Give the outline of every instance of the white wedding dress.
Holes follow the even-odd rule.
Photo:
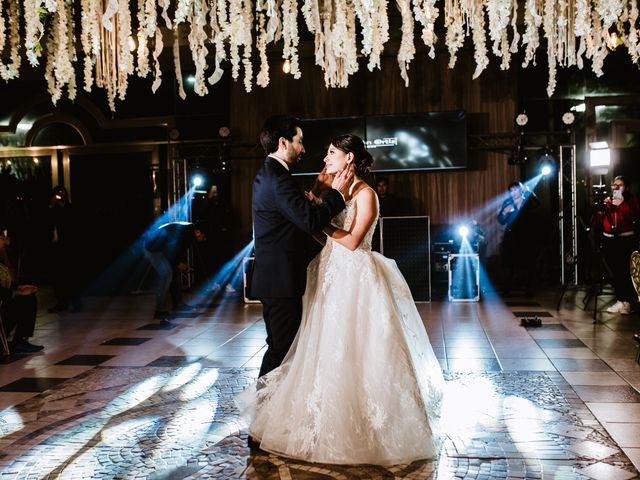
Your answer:
[[[329,238],[324,248],[308,267],[306,292],[303,301],[303,318],[296,340],[281,366],[261,378],[240,396],[239,403],[249,424],[249,432],[260,444],[261,449],[281,455],[310,462],[333,464],[362,464],[395,465],[435,456],[437,443],[434,428],[439,415],[444,383],[441,371],[407,284],[393,260],[371,251],[371,241],[375,227],[375,221],[359,247],[351,251]],[[355,204],[352,200],[332,222],[336,226],[348,231],[355,214]]]

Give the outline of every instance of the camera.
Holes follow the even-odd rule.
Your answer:
[[[605,200],[608,196],[608,192],[605,185],[594,185],[593,188],[594,207],[598,210],[605,210]]]

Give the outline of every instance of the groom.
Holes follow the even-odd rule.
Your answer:
[[[254,179],[252,208],[255,248],[255,260],[250,295],[261,300],[266,328],[268,349],[264,355],[259,375],[263,376],[281,364],[295,337],[301,322],[302,312],[302,298],[306,285],[306,269],[308,261],[306,250],[309,235],[320,232],[334,216],[345,208],[345,199],[354,174],[350,170],[346,170],[335,177],[323,203],[317,204],[309,201],[292,177],[290,170],[300,160],[305,151],[302,141],[303,135],[299,120],[291,116],[279,115],[268,118],[260,132],[260,141],[268,156]]]

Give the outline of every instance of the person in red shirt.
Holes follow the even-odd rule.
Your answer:
[[[604,258],[612,273],[612,283],[618,300],[606,310],[610,313],[630,314],[637,298],[631,279],[630,268],[630,259],[632,252],[638,248],[637,223],[640,212],[640,206],[637,199],[628,191],[625,179],[621,176],[616,176],[611,184],[612,194],[604,200],[604,208],[602,212],[603,252]]]

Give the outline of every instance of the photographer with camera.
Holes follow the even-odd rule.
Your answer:
[[[604,258],[612,273],[612,282],[617,299],[616,303],[607,308],[607,312],[627,315],[632,312],[632,307],[636,300],[635,290],[632,283],[630,271],[630,259],[632,252],[638,248],[638,239],[636,230],[640,207],[637,199],[628,191],[625,179],[621,176],[616,176],[611,184],[612,194],[604,199],[602,208],[598,212],[601,221]]]

